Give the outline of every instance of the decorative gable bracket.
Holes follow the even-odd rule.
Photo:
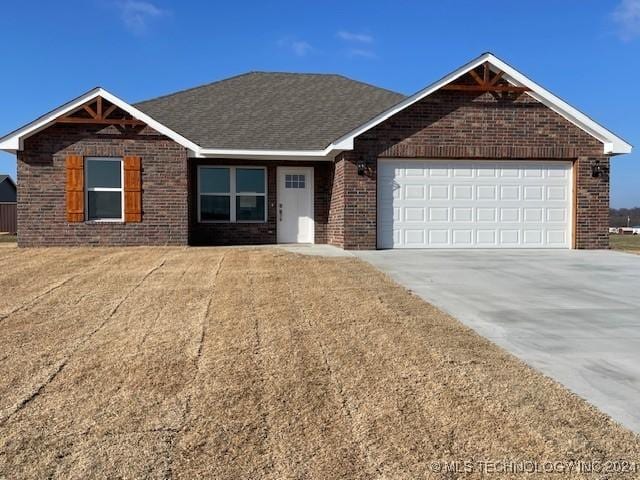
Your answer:
[[[451,83],[443,86],[441,90],[448,90],[464,92],[481,93],[485,92],[508,93],[522,93],[532,91],[532,89],[524,86],[515,86],[503,81],[501,84],[500,81],[505,73],[503,70],[500,70],[492,76],[492,71],[489,62],[482,63],[482,77],[473,68],[468,72],[476,83],[472,84]]]
[[[106,125],[129,126],[141,126],[146,124],[135,118],[123,109],[99,96],[97,96],[89,101],[68,113],[59,117],[55,121],[56,123],[75,124],[93,124]]]

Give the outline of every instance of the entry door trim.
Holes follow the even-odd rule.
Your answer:
[[[280,243],[291,243],[282,241],[280,237],[281,233],[280,224],[280,210],[279,206],[281,202],[281,195],[284,188],[284,178],[285,172],[292,173],[298,173],[305,174],[308,179],[308,190],[310,210],[310,216],[311,220],[309,228],[310,229],[309,233],[310,243],[315,243],[315,207],[314,200],[315,194],[314,171],[314,167],[301,167],[297,166],[293,167],[283,166],[278,166],[276,183],[277,193],[276,220],[277,242]]]

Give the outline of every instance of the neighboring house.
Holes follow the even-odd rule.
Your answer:
[[[268,73],[250,73],[132,105],[98,87],[0,139],[0,149],[18,154],[18,245],[181,245],[260,244],[302,242],[327,243],[348,249],[409,248],[608,248],[609,157],[632,151],[629,144],[491,54],[482,55],[410,97],[335,75]]]
[[[17,227],[16,196],[17,191],[15,182],[7,175],[0,174],[0,233],[16,233]]]

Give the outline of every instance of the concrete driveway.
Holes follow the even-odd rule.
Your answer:
[[[569,388],[630,429],[640,432],[640,256],[608,251],[458,251],[388,250],[357,252],[358,256],[391,275],[396,280],[426,300],[451,314],[470,327]]]

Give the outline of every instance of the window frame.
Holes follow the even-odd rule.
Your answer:
[[[268,222],[268,176],[267,167],[263,166],[245,165],[232,166],[228,165],[198,165],[197,172],[197,215],[198,223],[207,224],[230,224],[234,223],[241,224],[263,224]],[[228,196],[230,199],[230,209],[229,220],[202,220],[201,211],[201,196]],[[201,171],[204,169],[229,169],[229,193],[203,193],[201,187]],[[264,197],[264,219],[260,220],[237,220],[236,209],[236,198],[239,196],[260,196]],[[240,192],[236,191],[236,169],[247,169],[262,170],[264,173],[264,192]]]
[[[86,157],[84,160],[84,183],[85,213],[85,221],[93,223],[124,223],[125,205],[124,172],[124,157]],[[121,204],[121,214],[120,218],[97,218],[93,219],[89,218],[89,191],[98,192],[120,192]],[[96,187],[88,187],[88,166],[91,161],[103,161],[120,162],[120,188]]]

